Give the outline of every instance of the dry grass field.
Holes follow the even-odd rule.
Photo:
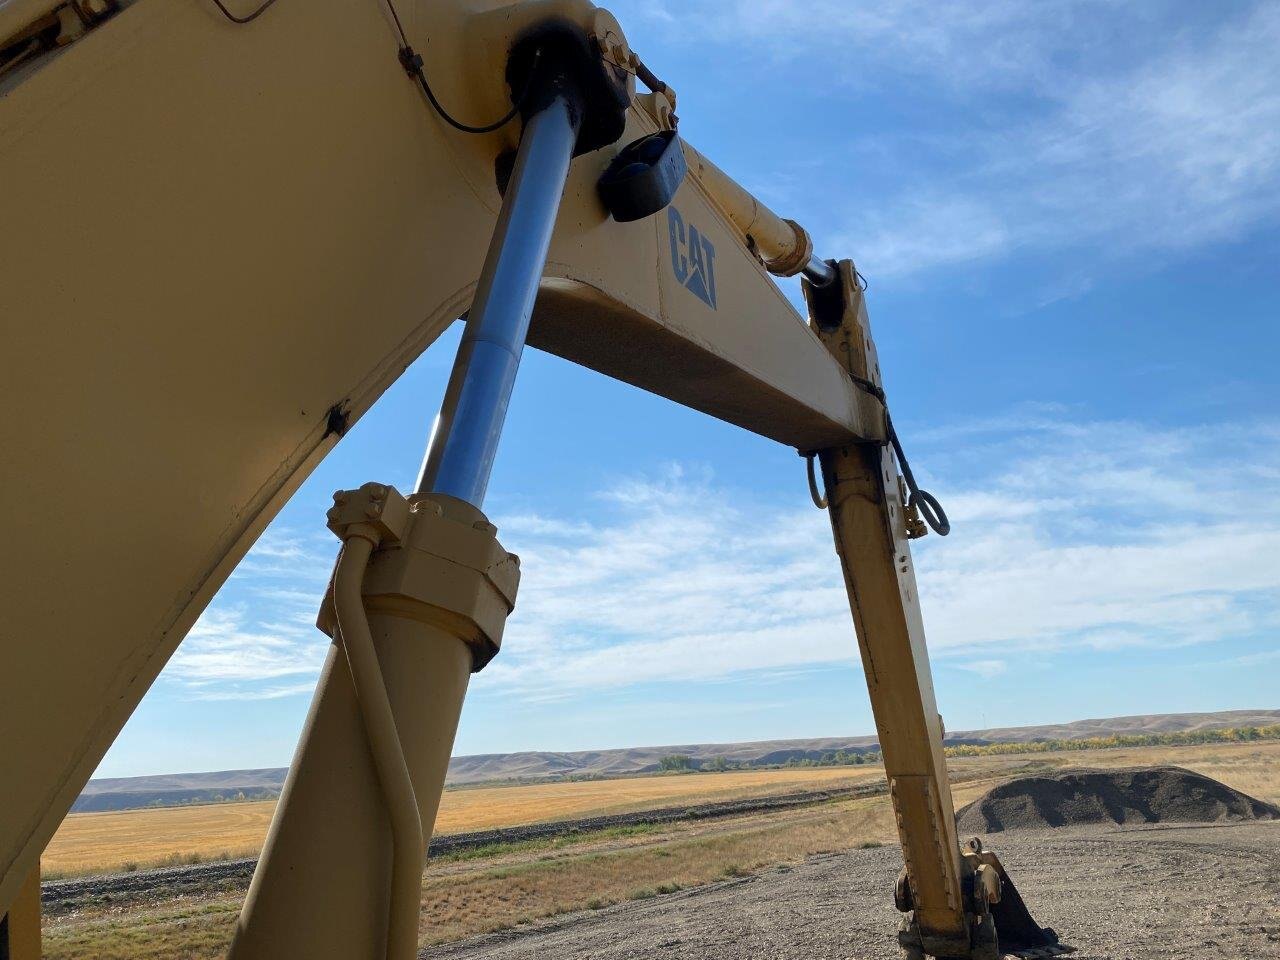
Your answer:
[[[816,854],[859,846],[897,843],[888,798],[872,797],[766,814],[609,831],[432,860],[425,871],[421,936],[423,944],[439,943],[529,923],[537,919],[632,899],[646,899],[723,878],[799,861]],[[570,784],[449,791],[450,830],[583,815],[595,812],[835,785],[880,776],[877,768],[831,768],[699,775]],[[202,899],[172,898],[126,907],[107,903],[46,920],[46,958],[60,960],[90,956],[104,960],[203,960],[223,955],[244,893],[216,892]],[[968,779],[953,789],[957,807],[968,802],[1002,779],[1045,767],[1178,765],[1202,772],[1259,798],[1280,801],[1280,742],[1141,748],[1016,756],[961,758],[950,762],[954,776]],[[207,849],[227,847],[233,834],[210,832]],[[198,817],[203,810],[224,815],[238,808],[186,808],[171,812]],[[155,817],[170,810],[134,813],[154,826]],[[126,817],[130,814],[97,814],[87,817]]]
[[[449,941],[579,909],[592,909],[629,899],[643,899],[832,850],[893,842],[892,810],[883,796],[786,812],[710,822],[677,824],[649,829],[620,830],[547,844],[514,845],[510,850],[478,858],[444,858],[428,863],[423,887],[421,937],[423,945]],[[224,954],[243,894],[237,891],[201,899],[176,898],[124,909],[114,904],[77,910],[74,914],[45,919],[45,955],[48,960],[67,960],[89,956],[105,960],[211,960]],[[991,784],[961,787],[956,800],[966,802]]]
[[[882,775],[877,766],[744,771],[516,786],[480,787],[445,791],[435,831],[444,834],[676,805],[725,800],[852,785]],[[41,864],[47,877],[117,871],[256,855],[261,848],[275,805],[274,800],[98,813],[73,814],[66,819],[46,851]]]
[[[256,855],[262,844],[275,804],[268,801],[68,815],[42,856],[42,872],[46,878],[105,872],[122,872],[150,867]]]
[[[550,820],[568,819],[674,805],[718,801],[852,785],[883,775],[879,766],[742,771],[558,783],[523,786],[478,787],[447,791],[436,824],[439,833],[450,833]]]

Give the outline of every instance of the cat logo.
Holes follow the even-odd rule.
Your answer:
[[[687,289],[713,309],[717,308],[714,267],[715,249],[711,242],[691,224],[687,225],[678,210],[672,204],[668,208],[668,223],[672,266],[677,280]]]

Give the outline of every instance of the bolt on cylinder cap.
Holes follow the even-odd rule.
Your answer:
[[[417,515],[428,515],[439,517],[443,515],[443,507],[434,494],[415,494],[410,496],[408,500],[411,512]]]
[[[358,525],[366,527],[366,535],[371,532],[378,537],[378,542],[384,544],[398,543],[407,531],[410,511],[408,501],[393,488],[383,484],[370,482],[353,491],[337,491],[334,495],[334,505],[326,514],[328,528],[344,541],[354,532],[352,528]]]

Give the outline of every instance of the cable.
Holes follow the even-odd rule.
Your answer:
[[[854,374],[849,374],[850,378],[860,389],[869,394],[878,400],[883,404],[887,404],[886,395],[882,388],[872,381]]]
[[[910,494],[907,505],[908,509],[915,508],[934,532],[944,537],[949,534],[951,527],[945,511],[936,497],[918,487],[891,419],[886,410],[886,423],[888,435]]]
[[[907,509],[915,509],[934,532],[941,536],[947,536],[951,528],[946,512],[936,497],[927,491],[920,489],[916,481],[888,412],[885,392],[880,386],[867,379],[851,374],[850,378],[857,387],[880,401],[886,407],[886,426],[888,441],[892,446],[903,477],[910,494],[906,505]],[[826,508],[826,498],[819,498],[813,470],[813,454],[801,454],[808,459],[809,482],[811,495],[816,506],[820,509]]]
[[[858,388],[876,398],[886,409],[886,424],[888,439],[892,445],[910,494],[907,504],[908,509],[916,508],[933,531],[942,537],[950,533],[950,524],[945,511],[938,500],[930,493],[919,488],[904,452],[902,446],[887,410],[887,399],[884,390],[872,381],[850,373],[850,378]]]
[[[452,127],[462,132],[472,134],[483,134],[496,131],[514,119],[522,110],[533,86],[532,78],[542,51],[535,51],[534,61],[524,88],[515,100],[512,109],[497,121],[483,125],[469,125],[458,120],[450,114],[437,98],[424,73],[424,59],[410,45],[393,0],[385,0],[403,45],[398,52],[400,62],[408,75],[417,80],[432,107],[441,118]]]
[[[277,0],[265,0],[252,13],[242,16],[238,16],[234,14],[224,5],[223,0],[213,0],[214,4],[229,21],[238,24],[247,24],[258,18],[277,2]]]
[[[416,79],[436,113],[452,127],[464,133],[479,134],[494,132],[507,124],[519,114],[524,106],[532,87],[532,77],[541,52],[535,51],[534,62],[525,88],[516,99],[510,111],[494,122],[483,125],[472,125],[461,122],[451,115],[439,100],[430,85],[423,70],[424,60],[410,45],[398,12],[392,0],[385,0],[402,43],[398,53],[400,62],[411,78]],[[258,18],[278,0],[264,0],[252,13],[242,16],[234,15],[221,0],[212,1],[227,20],[237,24],[247,24]]]
[[[814,451],[800,454],[806,458],[808,484],[812,500],[815,506],[820,510],[826,509],[828,505],[828,499],[819,492],[815,474],[814,462],[817,455]]]
[[[489,124],[476,126],[466,124],[453,117],[440,102],[430,86],[422,68],[423,64],[422,57],[415,52],[411,46],[407,45],[400,50],[400,59],[407,72],[417,80],[436,113],[452,127],[462,132],[472,134],[483,134],[495,131],[506,125],[519,114],[527,97],[528,89],[533,84],[529,83],[509,112],[499,119]]]

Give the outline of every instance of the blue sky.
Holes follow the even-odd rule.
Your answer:
[[[683,134],[782,213],[808,225],[823,256],[853,257],[870,282],[868,301],[895,418],[917,472],[952,513],[953,535],[918,542],[918,571],[940,706],[950,730],[1136,713],[1280,706],[1280,414],[1276,374],[1280,330],[1280,4],[1010,2],[671,0],[611,5],[646,62],[679,91]],[[520,597],[498,659],[472,682],[456,753],[858,734],[874,729],[826,518],[811,506],[796,453],[533,350],[525,358],[486,508],[524,564]],[[332,491],[376,478],[410,488],[457,343],[457,328],[422,357],[303,487],[221,592],[145,700],[98,771],[105,776],[287,764],[328,642],[310,625],[337,547],[322,522]]]

